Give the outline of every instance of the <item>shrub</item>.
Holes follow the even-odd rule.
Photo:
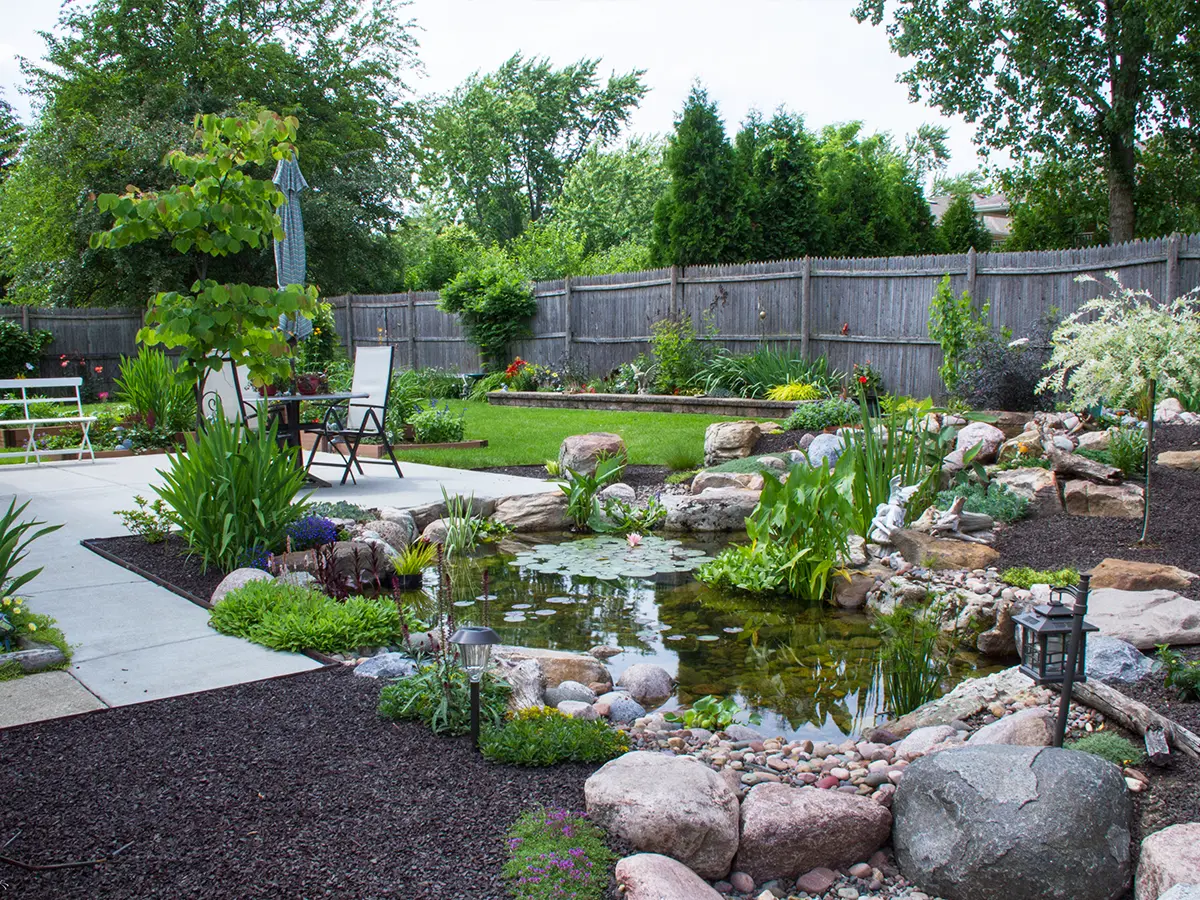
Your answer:
[[[143,537],[147,543],[151,544],[164,542],[168,537],[172,522],[170,512],[163,500],[157,499],[151,505],[142,495],[135,495],[134,500],[136,509],[114,511],[120,517],[123,525],[132,533]]]
[[[868,362],[862,364],[856,363],[852,366],[851,383],[855,390],[859,390],[870,396],[877,394],[882,387],[882,375]]]
[[[316,515],[308,515],[291,522],[286,529],[286,536],[290,541],[292,551],[302,551],[334,542],[338,540],[338,533],[337,526],[328,518]]]
[[[468,379],[456,372],[433,367],[414,370],[415,377],[422,396],[432,399],[462,399],[467,391]]]
[[[143,348],[135,358],[121,356],[119,373],[114,382],[116,399],[129,405],[137,416],[150,428],[161,427],[173,432],[191,429],[195,425],[196,407],[194,384],[178,380],[174,363],[160,350]]]
[[[296,372],[301,373],[327,373],[334,363],[344,358],[341,341],[337,332],[332,304],[324,302],[318,302],[311,318],[313,329],[310,335],[298,344],[296,350]]]
[[[439,663],[422,667],[418,673],[382,688],[377,712],[385,718],[422,721],[436,734],[454,735],[468,733],[470,724],[469,682],[465,672],[449,659]],[[497,725],[503,720],[510,688],[506,683],[485,674],[481,684],[480,706],[481,724]]]
[[[720,392],[750,398],[764,398],[772,387],[795,382],[809,384],[827,394],[839,388],[843,373],[828,369],[827,360],[822,356],[807,362],[789,347],[781,350],[769,347],[761,347],[750,354],[735,354],[725,351],[710,359],[702,373],[704,393],[716,396]]]
[[[787,587],[782,565],[787,562],[781,550],[771,545],[761,547],[752,544],[728,547],[714,558],[703,564],[695,573],[696,579],[712,587],[725,590],[736,590],[759,595],[785,592]]]
[[[681,723],[684,729],[699,728],[715,732],[724,730],[735,722],[741,710],[736,701],[731,697],[720,699],[709,694],[696,700],[689,709],[683,710],[682,713],[668,712],[663,716],[666,721]],[[761,717],[755,712],[747,716],[750,723],[757,726],[761,721]]]
[[[1171,649],[1165,645],[1158,645],[1156,657],[1165,669],[1164,686],[1176,689],[1181,699],[1191,702],[1200,701],[1200,661],[1189,661],[1180,653]]]
[[[303,470],[296,466],[294,451],[279,446],[274,425],[269,429],[248,430],[238,421],[231,422],[219,415],[194,438],[188,436],[186,452],[169,455],[170,467],[162,472],[165,485],[153,488],[167,504],[189,547],[201,557],[205,568],[212,564],[228,572],[249,552],[266,551],[282,546],[287,526],[306,512],[307,496],[296,504],[291,503],[306,479]]]
[[[483,252],[441,290],[440,309],[459,316],[469,340],[478,347],[485,367],[493,370],[503,367],[511,342],[530,336],[529,320],[537,313],[537,302],[529,285],[520,271],[502,250],[496,249]]]
[[[18,508],[14,497],[5,513],[0,516],[0,595],[12,595],[41,573],[43,566],[17,575],[16,569],[24,560],[33,541],[61,528],[61,524],[38,529],[44,522],[34,520],[18,521],[31,501],[27,501]]]
[[[1026,337],[1016,340],[995,339],[976,343],[964,352],[953,395],[976,409],[999,409],[1019,411],[1049,410],[1055,407],[1053,393],[1039,393],[1039,387],[1050,352],[1050,335],[1058,321],[1057,311],[1052,311]]]
[[[1076,740],[1068,742],[1065,746],[1070,749],[1088,753],[1099,757],[1121,767],[1139,764],[1145,760],[1144,750],[1118,734],[1108,731],[1100,731],[1088,734]]]
[[[686,315],[677,320],[666,319],[655,322],[651,328],[650,343],[655,363],[654,387],[657,392],[663,394],[678,393],[695,389],[709,356],[707,348],[700,343],[690,316]]]
[[[827,427],[836,427],[856,420],[860,414],[858,404],[844,399],[831,399],[798,405],[783,425],[787,431],[819,432]]]
[[[1144,470],[1148,446],[1148,442],[1145,430],[1139,427],[1111,429],[1108,450],[1112,465],[1120,469],[1125,476],[1129,477]]]
[[[892,716],[902,716],[940,695],[942,685],[950,671],[950,658],[939,650],[940,627],[936,616],[907,607],[897,607],[892,613],[877,615],[873,624],[881,636],[880,656],[887,707]]]
[[[605,721],[576,719],[545,706],[522,710],[501,726],[482,730],[480,738],[480,751],[485,758],[495,762],[523,766],[550,766],[561,762],[604,763],[628,751],[629,745],[624,734],[610,727]]]
[[[994,483],[987,485],[970,483],[957,485],[938,494],[936,504],[942,508],[947,508],[958,496],[967,497],[964,510],[989,515],[998,522],[1007,523],[1018,521],[1029,514],[1029,501],[1000,484]]]
[[[988,323],[989,304],[985,304],[978,313],[973,307],[971,295],[965,290],[957,300],[953,295],[950,276],[946,275],[940,283],[931,301],[928,331],[930,337],[941,345],[943,361],[939,369],[939,374],[949,393],[956,396],[960,378],[969,371],[968,353],[979,346],[995,341]]]
[[[1078,584],[1080,580],[1079,572],[1073,568],[1065,568],[1058,570],[1036,570],[1030,567],[1013,567],[1004,571],[1001,576],[1002,580],[1013,586],[1027,590],[1035,584],[1045,584],[1055,587],[1073,586]]]
[[[412,425],[417,443],[450,443],[463,440],[465,432],[465,408],[455,414],[447,403],[443,406],[432,405],[428,408],[414,414],[408,423]]]
[[[793,381],[773,387],[767,391],[767,399],[778,401],[793,402],[813,401],[821,399],[826,394],[820,389],[807,383]]]
[[[40,361],[42,353],[53,340],[52,332],[40,329],[33,329],[27,332],[18,322],[8,319],[0,319],[0,378],[8,379],[20,377],[37,377],[40,370]]]
[[[605,845],[603,833],[581,815],[562,810],[537,809],[522,815],[508,832],[507,843],[509,858],[502,869],[514,900],[602,900],[606,898],[616,855]]]

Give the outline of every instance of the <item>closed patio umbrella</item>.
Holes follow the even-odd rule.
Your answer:
[[[272,181],[286,198],[284,205],[279,209],[285,239],[275,241],[274,245],[278,287],[282,289],[291,284],[304,284],[306,272],[306,256],[303,224],[299,201],[300,192],[309,188],[294,157],[280,160]]]

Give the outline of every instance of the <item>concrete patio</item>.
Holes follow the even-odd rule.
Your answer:
[[[106,707],[119,706],[284,675],[317,667],[318,663],[302,655],[271,651],[240,639],[217,634],[208,627],[206,611],[83,548],[80,539],[120,535],[125,532],[114,510],[132,508],[135,494],[153,498],[152,485],[162,481],[156,470],[167,466],[166,456],[155,455],[103,460],[0,467],[0,503],[31,501],[25,515],[63,527],[33,543],[25,565],[46,567],[22,592],[35,610],[55,617],[76,650],[69,673],[44,673],[0,684],[0,727]],[[554,484],[527,478],[403,463],[404,479],[397,479],[390,467],[367,465],[357,484],[314,489],[312,500],[346,500],[363,506],[409,508],[442,500],[442,492],[488,498],[558,490]]]

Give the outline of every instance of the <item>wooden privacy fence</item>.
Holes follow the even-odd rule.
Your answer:
[[[1022,337],[1052,308],[1065,316],[1106,288],[1074,281],[1078,275],[1116,271],[1126,285],[1170,298],[1200,285],[1200,235],[1173,237],[1077,250],[854,259],[813,258],[724,266],[694,266],[539,282],[534,286],[539,308],[530,325],[534,336],[511,347],[513,355],[553,365],[566,358],[595,376],[606,373],[648,349],[649,332],[655,322],[688,314],[702,333],[707,322],[716,330],[711,340],[738,353],[763,345],[790,346],[807,358],[825,354],[833,367],[848,371],[855,362],[870,362],[882,375],[886,390],[921,396],[941,394],[939,346],[927,336],[930,301],[942,277],[949,274],[955,294],[968,289],[979,305],[990,300],[991,322]],[[338,329],[348,348],[388,343],[396,347],[398,364],[473,372],[479,369],[478,352],[466,339],[456,317],[439,311],[436,291],[384,295],[349,295],[331,298]],[[109,385],[120,353],[134,353],[141,310],[0,307],[0,315],[53,331],[55,339],[46,352],[41,375],[61,374],[60,354],[105,367],[99,383]]]

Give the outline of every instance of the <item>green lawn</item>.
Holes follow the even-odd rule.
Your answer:
[[[620,435],[627,445],[630,464],[666,465],[669,455],[682,451],[693,456],[697,464],[702,460],[705,429],[714,421],[738,421],[740,417],[720,417],[697,414],[685,414],[552,409],[491,406],[485,402],[451,401],[452,408],[466,407],[466,439],[487,439],[490,445],[485,449],[409,451],[397,455],[404,460],[448,467],[469,468],[541,464],[548,459],[556,459],[561,442],[566,436],[590,432],[611,432]]]

